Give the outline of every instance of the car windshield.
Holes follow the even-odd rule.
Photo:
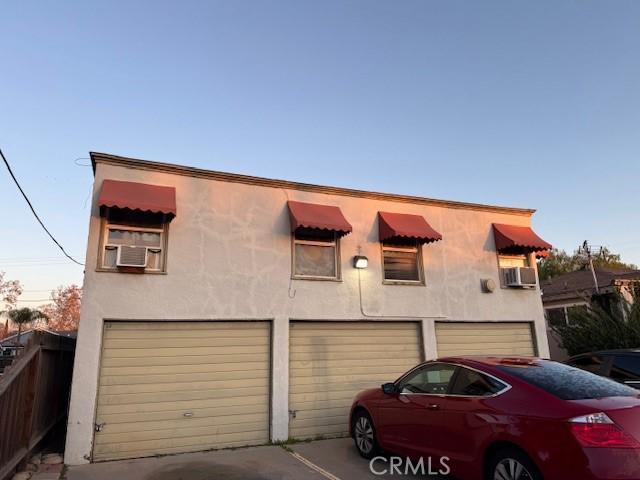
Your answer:
[[[586,371],[552,361],[537,360],[529,364],[505,364],[496,366],[499,370],[521,379],[558,397],[565,400],[574,400],[593,399],[617,396],[638,396],[638,391],[611,380]]]

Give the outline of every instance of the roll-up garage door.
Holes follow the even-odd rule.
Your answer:
[[[535,346],[532,333],[532,323],[526,322],[437,322],[436,327],[437,347],[439,357],[459,355],[513,355],[532,356],[536,354]]]
[[[269,441],[270,322],[174,322],[159,321],[155,322],[105,322],[97,404],[96,427],[93,457],[96,461],[202,450],[214,448],[261,444]]]
[[[289,407],[291,411],[289,435],[294,438],[311,438],[319,436],[340,436],[348,433],[348,414],[355,395],[365,388],[379,387],[384,382],[393,381],[422,360],[420,323],[413,322],[318,322],[299,321],[290,323],[290,382]]]

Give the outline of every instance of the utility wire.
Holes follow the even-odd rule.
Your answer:
[[[36,219],[41,226],[54,243],[58,246],[64,255],[70,260],[78,265],[83,266],[84,264],[78,261],[66,252],[63,247],[48,230],[36,212],[33,206],[15,176],[11,168],[11,167],[1,149],[0,150],[0,155],[8,171],[14,182],[24,198]]]

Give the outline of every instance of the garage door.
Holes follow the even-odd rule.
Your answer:
[[[291,322],[290,335],[290,383],[289,406],[291,411],[289,436],[300,439],[321,436],[340,436],[348,433],[348,414],[355,394],[363,389],[381,386],[384,382],[392,381],[422,360],[419,323],[401,322]]]
[[[269,322],[106,322],[105,326],[99,384],[96,423],[101,430],[95,434],[93,458],[97,461],[266,443],[269,439],[270,329]]]
[[[532,324],[527,322],[507,322],[503,323],[491,322],[437,322],[436,327],[438,357],[457,355],[483,355],[487,354],[504,355],[517,355],[530,356],[535,355],[535,346],[532,334]]]

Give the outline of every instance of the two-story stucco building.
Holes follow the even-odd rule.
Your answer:
[[[87,253],[82,312],[76,354],[65,461],[69,464],[264,443],[281,440],[345,434],[350,401],[358,390],[395,379],[407,369],[423,360],[453,354],[513,354],[549,356],[546,328],[536,277],[535,253],[551,247],[530,229],[533,210],[499,207],[320,186],[231,174],[92,153],[95,178]]]

